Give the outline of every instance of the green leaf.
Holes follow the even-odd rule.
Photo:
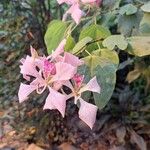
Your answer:
[[[88,83],[88,82],[91,78],[90,72],[90,68],[86,65],[83,65],[78,67],[78,72],[79,74],[84,75],[84,82],[87,83]],[[87,91],[83,92],[81,96],[84,100],[88,102],[90,98],[91,92]]]
[[[95,40],[96,39],[104,39],[110,35],[111,35],[110,31],[106,28],[102,26],[98,25],[93,25],[89,26],[81,31],[79,38],[79,40],[80,40],[88,36],[89,37],[90,37]]]
[[[145,4],[140,8],[145,12],[150,12],[150,2],[149,2]]]
[[[147,36],[148,35],[149,37],[150,33],[150,13],[144,13],[144,15],[140,23],[140,30],[139,28],[141,35],[143,35]]]
[[[139,25],[142,17],[142,13],[140,12],[135,13],[137,14],[130,15],[126,16],[128,15],[119,15],[118,20],[118,31],[125,36],[132,36],[130,35],[134,32],[132,31],[136,32],[138,31]]]
[[[62,39],[63,41],[64,35],[64,34],[67,28],[67,24],[66,23],[59,20],[55,20],[51,22],[49,23],[51,24],[49,24],[44,38],[47,49],[49,54],[53,51],[51,50],[55,50],[61,41]]]
[[[74,54],[80,52],[86,45],[88,43],[92,41],[92,38],[90,37],[86,37],[84,38],[77,43],[71,52],[72,53]]]
[[[116,51],[111,51],[107,49],[99,49],[101,50],[97,50],[92,53],[92,54],[96,55],[100,57],[100,59],[102,59],[112,64],[114,64],[114,66],[117,70],[119,63],[119,59],[118,55]]]
[[[74,48],[75,44],[75,41],[73,37],[71,36],[69,36],[66,43],[65,47],[65,51],[70,51]]]
[[[92,53],[91,55],[86,57],[82,58],[84,61],[86,65],[90,67],[90,73],[93,77],[93,71],[100,63],[103,67],[104,66],[108,64],[111,64],[115,66],[113,67],[117,69],[115,70],[117,70],[119,62],[119,58],[117,53],[115,52],[117,51],[111,51],[107,49],[99,49],[101,50],[97,50],[93,52]]]
[[[119,35],[112,35],[108,37],[107,37],[102,43],[104,47],[106,47],[111,50],[113,50],[115,47],[116,45],[119,49],[124,50],[126,49],[128,44],[124,37],[125,36]]]
[[[103,3],[103,7],[106,9],[113,10],[118,9],[121,2],[121,0],[104,0]]]
[[[123,5],[125,6],[121,7],[119,12],[122,16],[123,14],[130,15],[135,14],[137,12],[137,8],[132,4],[126,4],[128,5]]]
[[[114,10],[115,11],[108,12],[101,16],[102,17],[100,23],[103,25],[101,26],[108,27],[109,28],[114,26],[116,23],[116,11]]]
[[[105,62],[101,59],[100,58],[99,56],[95,55],[91,55],[89,56],[83,58],[83,59],[86,65],[89,66],[90,70],[91,77],[92,76],[94,76],[94,72],[93,72],[96,67],[100,64],[104,63]],[[106,63],[107,63],[107,62],[106,61]]]
[[[95,103],[99,108],[100,109],[104,108],[110,99],[113,93],[115,87],[116,79],[116,71],[113,65],[112,64],[108,64],[103,67],[99,66],[101,65],[97,66],[94,70],[94,74],[96,75],[97,79],[98,82],[101,88],[101,92],[100,94],[96,93],[94,93],[94,99]]]
[[[128,47],[127,51],[131,54],[141,57],[141,56],[145,56],[150,55],[150,37],[146,36],[134,36],[136,37],[131,37],[127,39],[129,43],[129,47]]]
[[[111,35],[110,31],[106,28],[100,25],[91,25],[87,27],[82,30],[80,34],[79,39],[80,40],[88,36],[89,38],[90,36],[93,40],[97,40],[104,39],[110,35]],[[88,45],[87,48],[88,51],[91,52],[97,49],[98,49],[98,47],[97,43],[101,44],[101,41],[99,41],[99,42]]]
[[[115,86],[116,80],[116,68],[114,64],[109,58],[110,57],[104,58],[103,59],[104,55],[98,55],[98,51],[97,54],[94,54],[90,56],[88,56],[82,59],[84,60],[86,65],[88,66],[90,71],[91,77],[96,76],[98,82],[101,87],[101,92],[100,94],[96,93],[94,93],[94,99],[97,106],[101,109],[107,104],[111,97]],[[103,53],[102,51],[101,54]],[[115,62],[116,64],[116,61]]]

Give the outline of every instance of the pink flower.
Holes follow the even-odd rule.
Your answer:
[[[73,19],[76,23],[77,24],[79,24],[80,20],[84,13],[80,8],[81,3],[82,4],[84,5],[86,4],[95,5],[99,6],[101,4],[102,0],[79,0],[81,1],[77,0],[57,0],[59,4],[65,3],[71,7],[66,11],[66,12],[63,17],[63,21],[65,21],[69,13]]]
[[[69,82],[68,81],[65,85],[69,87],[72,91],[72,93],[68,96],[70,97],[74,97],[75,104],[77,104],[78,101],[80,103],[79,114],[79,118],[82,120],[92,129],[93,126],[95,122],[96,118],[97,106],[94,105],[87,102],[82,99],[81,94],[86,91],[90,91],[100,93],[100,87],[98,83],[97,82],[96,77],[93,77],[87,84],[83,84],[83,76],[81,75],[75,75],[73,78],[73,82],[76,84],[72,84]]]
[[[66,43],[66,39],[64,39],[59,45],[53,53],[47,57],[43,56],[44,57],[38,56],[38,55],[35,49],[31,47],[31,56],[26,55],[28,56],[24,59],[25,58],[21,59],[20,71],[24,78],[25,79],[27,80],[29,84],[27,84],[21,83],[20,86],[18,94],[19,100],[20,103],[26,100],[33,91],[35,91],[39,94],[41,94],[45,91],[46,87],[49,91],[49,93],[46,99],[43,110],[44,109],[56,109],[60,112],[63,117],[65,116],[66,102],[69,98],[74,97],[74,100],[75,104],[80,103],[79,114],[79,118],[81,119],[92,129],[96,119],[97,106],[96,106],[92,104],[88,103],[82,99],[81,94],[86,91],[90,91],[100,93],[100,87],[97,82],[96,77],[94,77],[86,84],[83,83],[84,79],[84,75],[77,74],[77,70],[78,66],[81,66],[84,62],[77,57],[67,52],[64,52],[64,47]],[[63,85],[67,86],[71,89],[72,93],[68,95],[63,91]],[[68,2],[71,3],[71,0]]]
[[[30,56],[32,57],[28,56],[26,58],[21,60],[22,64],[20,67],[21,69],[21,73],[25,76],[28,81],[30,81],[30,77],[34,78],[33,81],[32,80],[30,84],[27,84],[21,83],[18,94],[19,100],[19,102],[22,102],[28,98],[29,94],[36,90],[37,93],[40,94],[47,88],[48,88],[50,92],[46,101],[44,108],[45,109],[49,108],[50,109],[58,109],[62,115],[63,117],[65,113],[65,105],[67,98],[68,97],[61,94],[61,93],[57,91],[63,84],[62,83],[67,80],[71,79],[73,77],[77,70],[77,68],[68,63],[62,62],[56,62],[54,58],[55,58],[60,55],[59,54],[63,53],[63,44],[61,43],[56,50],[51,56],[51,60],[49,60],[45,57],[40,57],[36,55],[36,57]],[[53,97],[51,96],[55,96],[54,98],[56,102],[51,101],[49,98]],[[57,83],[57,87],[56,89],[56,85]],[[58,105],[55,104],[58,103]],[[35,55],[35,50],[34,53]],[[59,88],[58,87],[59,84]]]

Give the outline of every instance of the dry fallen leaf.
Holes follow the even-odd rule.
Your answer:
[[[116,131],[116,135],[119,142],[120,143],[124,143],[125,141],[124,140],[126,133],[126,129],[123,125],[122,127],[119,127]]]
[[[34,144],[33,144],[29,145],[29,147],[25,150],[45,150],[41,148]]]
[[[68,143],[64,143],[62,144],[58,147],[60,150],[78,150],[78,149]]]
[[[3,116],[5,113],[4,112],[0,111],[0,117],[4,117]]]
[[[146,142],[144,141],[143,137],[142,137],[139,135],[133,130],[131,132],[131,140],[130,138],[131,143],[136,143],[141,150],[147,150]]]

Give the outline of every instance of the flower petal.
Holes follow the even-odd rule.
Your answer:
[[[79,66],[85,63],[84,62],[84,61],[79,59],[79,58],[74,55],[70,54],[72,53],[65,52],[64,55],[63,61],[69,64],[70,64],[75,67]]]
[[[37,86],[35,85],[29,85],[21,83],[20,86],[18,94],[19,100],[20,103],[27,99],[29,94],[32,93],[36,88],[37,90]]]
[[[28,81],[30,81],[30,77],[24,74],[23,73],[23,78]]]
[[[62,81],[71,79],[77,71],[77,68],[72,66],[72,65],[66,63],[60,62],[59,62],[55,64],[56,68],[56,74],[53,76],[52,81]]]
[[[23,63],[24,64],[20,66],[21,70],[20,72],[23,74],[32,76],[37,77],[39,77],[39,74],[37,70],[36,71],[36,66],[35,66],[33,58],[29,56],[28,55]]]
[[[56,49],[52,54],[51,57],[55,59],[55,58],[64,52],[64,47],[66,43],[66,39],[63,39],[60,43]]]
[[[98,109],[97,106],[96,106],[92,104],[88,103],[82,99],[81,98],[79,99],[80,103],[79,114],[79,118],[82,120],[92,129],[94,124],[96,120],[96,116],[97,110]]]
[[[53,110],[51,109],[56,109],[62,114],[63,118],[65,114],[66,102],[66,96],[65,96],[62,94],[56,91],[51,88],[49,88],[50,92],[47,98],[43,109],[48,109]]]
[[[80,10],[79,5],[80,4],[76,3],[72,5],[66,12],[63,17],[63,21],[65,21],[67,17],[67,14],[71,14],[71,16],[74,20],[76,23],[77,24],[79,24],[81,18],[83,14],[84,13]]]
[[[100,93],[100,87],[97,81],[96,76],[94,77],[84,86],[80,89],[79,93],[81,93],[85,91],[90,91]]]
[[[63,83],[63,85],[64,85],[71,89],[72,91],[74,89],[70,81],[69,80]]]
[[[60,82],[54,82],[53,85],[53,89],[57,90],[58,91],[63,85],[63,81],[58,81]]]

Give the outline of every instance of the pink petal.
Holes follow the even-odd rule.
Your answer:
[[[44,79],[41,79],[37,78],[31,82],[30,85],[34,85],[38,87],[42,87],[46,85],[46,83]]]
[[[81,93],[85,91],[90,91],[100,93],[100,87],[97,81],[96,76],[92,78],[85,86],[80,89],[79,93]]]
[[[63,85],[63,81],[61,82],[54,82],[53,85],[53,89],[57,90],[58,91]]]
[[[57,62],[63,62],[63,56],[60,55],[56,57],[55,60]]]
[[[94,124],[96,120],[97,108],[98,110],[97,106],[96,106],[92,104],[88,103],[85,101],[81,99],[79,99],[80,101],[79,116],[80,119],[82,120],[92,129]]]
[[[80,4],[76,3],[72,5],[67,11],[64,15],[63,18],[63,20],[66,20],[67,16],[67,14],[71,14],[71,16],[74,20],[76,23],[77,24],[79,24],[81,18],[83,14],[84,13],[80,10],[79,5]]]
[[[63,60],[64,59],[63,61],[69,64],[70,64],[75,67],[79,66],[85,63],[84,62],[84,61],[79,59],[79,58],[74,55],[67,52],[65,52],[64,56]]]
[[[63,83],[63,85],[64,85],[71,89],[72,91],[74,89],[70,81],[69,80]]]
[[[29,85],[21,83],[20,86],[18,94],[19,100],[20,103],[27,99],[29,94],[33,92],[37,87],[38,86],[33,85]]]
[[[23,73],[23,78],[28,81],[30,81],[30,77],[24,74]]]
[[[51,57],[54,58],[55,58],[64,52],[64,47],[66,43],[66,39],[63,39],[60,43],[56,49],[52,54]]]
[[[72,66],[72,65],[66,63],[60,62],[59,62],[55,64],[56,68],[56,74],[53,76],[52,81],[62,81],[71,79],[77,71],[77,68]]]
[[[27,56],[23,64],[23,65],[20,66],[21,70],[20,72],[23,74],[32,76],[37,77],[39,76],[39,74],[37,70],[36,71],[36,67],[32,58],[32,57]]]
[[[50,109],[50,110],[54,109],[58,109],[58,111],[62,114],[63,118],[65,114],[66,102],[66,96],[65,96],[60,93],[56,91],[51,88],[50,87],[50,92],[47,98],[43,109]]]

